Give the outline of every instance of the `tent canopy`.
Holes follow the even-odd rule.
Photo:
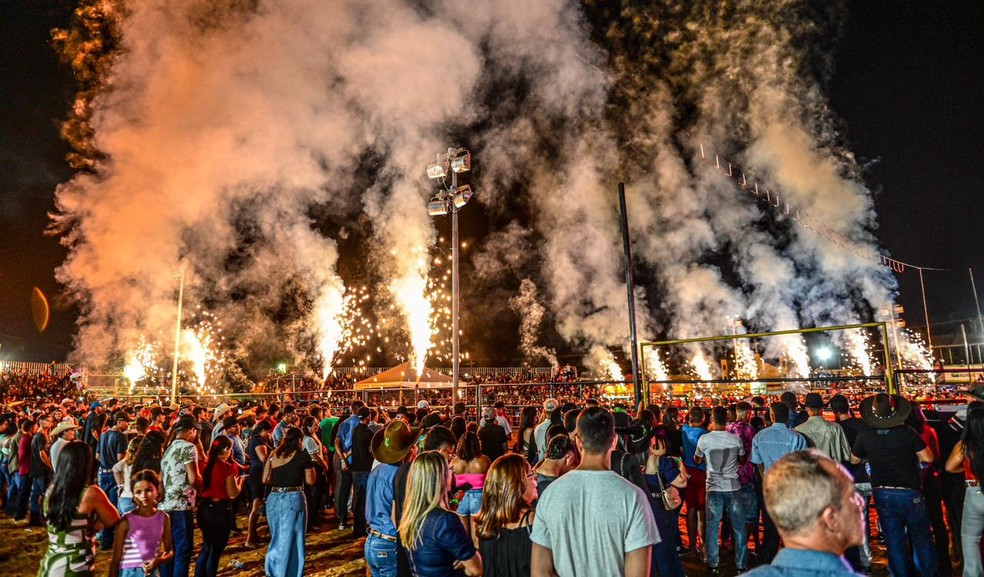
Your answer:
[[[397,366],[358,382],[354,386],[354,390],[379,389],[412,389],[419,388],[423,389],[450,388],[452,384],[452,377],[425,367],[418,378],[414,369],[408,361]]]

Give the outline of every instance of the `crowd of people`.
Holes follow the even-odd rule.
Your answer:
[[[984,502],[978,481],[984,473],[984,388],[976,388],[966,409],[950,420],[928,419],[925,410],[901,396],[879,393],[854,402],[846,396],[784,393],[778,401],[726,399],[686,407],[652,404],[635,411],[591,398],[551,397],[514,409],[511,398],[497,398],[478,413],[461,401],[436,411],[425,399],[393,410],[353,399],[344,408],[326,402],[150,405],[108,399],[84,404],[69,396],[6,397],[0,424],[0,500],[16,523],[47,528],[48,544],[39,575],[91,575],[97,548],[111,555],[110,575],[182,575],[215,575],[233,532],[243,532],[246,548],[266,548],[264,574],[276,577],[303,576],[308,535],[333,523],[353,539],[363,537],[366,563],[373,576],[530,575],[684,575],[682,559],[704,564],[709,575],[721,574],[724,557],[733,558],[735,570],[763,575],[847,575],[872,572],[872,538],[882,540],[892,575],[952,575],[961,562],[964,575],[984,576],[980,548],[984,525]]]
[[[67,397],[77,397],[81,391],[79,385],[72,377],[70,373],[66,373],[59,375],[53,371],[38,372],[34,371],[5,369],[0,372],[0,404],[15,402],[19,400],[46,397],[62,398]]]

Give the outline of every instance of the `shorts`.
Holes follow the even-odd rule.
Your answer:
[[[466,491],[457,508],[457,514],[461,516],[471,516],[475,515],[480,511],[483,494],[483,489],[471,489]]]
[[[706,472],[700,469],[685,467],[689,477],[684,496],[684,501],[688,510],[704,511],[706,504]]]

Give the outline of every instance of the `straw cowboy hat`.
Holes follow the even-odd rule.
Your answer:
[[[885,393],[878,393],[863,400],[860,405],[860,411],[864,422],[872,428],[883,429],[893,428],[903,424],[911,411],[911,404],[902,395],[892,395]]]
[[[71,422],[66,421],[62,421],[51,431],[50,436],[55,438],[69,430],[76,430],[81,428],[81,427]]]
[[[403,420],[393,420],[385,428],[376,432],[371,440],[371,451],[376,460],[385,464],[396,464],[403,460],[415,444],[421,429],[417,428],[411,429]]]

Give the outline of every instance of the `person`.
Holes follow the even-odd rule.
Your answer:
[[[127,491],[132,494],[135,508],[123,515],[116,527],[116,536],[114,540],[114,550],[109,572],[109,577],[153,577],[159,575],[159,567],[173,556],[168,514],[157,509],[157,500],[160,493],[160,478],[154,471],[142,470],[126,480]]]
[[[706,548],[705,538],[706,525],[705,520],[706,498],[706,466],[702,463],[695,462],[694,455],[698,439],[709,432],[703,426],[705,416],[702,407],[696,406],[689,411],[686,424],[681,427],[680,431],[682,442],[682,457],[690,480],[684,496],[687,511],[686,520],[686,526],[689,542],[686,553],[697,555],[699,551]]]
[[[475,532],[478,538],[485,577],[517,577],[530,575],[530,564],[532,549],[530,537],[531,526],[535,518],[533,503],[537,498],[535,476],[530,465],[522,454],[508,454],[493,462],[486,476],[481,512],[475,517]]]
[[[823,416],[824,402],[820,394],[811,392],[806,395],[805,404],[808,419],[794,429],[804,435],[812,447],[816,448],[835,461],[846,463],[850,458],[850,449],[844,429],[835,423],[826,420]]]
[[[457,516],[449,510],[448,499],[452,474],[444,455],[435,451],[426,451],[419,454],[410,466],[401,521],[398,527],[399,539],[408,553],[412,573],[417,577],[454,577],[456,567],[463,567],[466,577],[482,575],[483,567],[481,557]]]
[[[984,406],[977,406],[968,408],[961,438],[952,451],[945,464],[946,470],[951,473],[964,473],[966,485],[960,533],[963,555],[963,569],[962,573],[964,577],[984,575],[984,567],[980,549],[982,536],[984,536],[984,494],[981,490],[980,479],[984,479]]]
[[[766,509],[776,525],[785,545],[769,565],[761,566],[747,573],[748,577],[853,577],[857,575],[843,556],[845,550],[862,542],[865,529],[862,498],[855,492],[853,480],[845,468],[815,449],[788,453],[772,464],[763,481],[763,492]]]
[[[161,460],[163,495],[159,507],[169,515],[174,556],[167,562],[161,565],[161,577],[188,577],[194,545],[194,518],[193,513],[196,502],[196,485],[200,482],[198,451],[197,443],[199,432],[198,420],[189,414],[178,419],[172,427],[173,440],[166,450]]]
[[[482,425],[479,430],[478,437],[481,443],[481,452],[488,457],[490,462],[505,454],[508,449],[509,436],[505,429],[498,422],[498,416],[494,408],[490,407],[486,407],[483,411]]]
[[[527,406],[522,409],[520,413],[520,420],[518,428],[518,434],[514,451],[524,456],[531,465],[538,463],[538,456],[539,452],[536,443],[534,432],[536,421],[537,409],[531,406]]]
[[[77,432],[81,427],[69,421],[62,421],[51,431],[50,436],[53,440],[50,450],[50,461],[53,472],[57,472],[57,466],[58,456],[66,443],[76,440]]]
[[[31,444],[38,427],[37,422],[26,417],[21,423],[20,431],[21,435],[17,442],[18,465],[16,478],[18,483],[17,500],[14,517],[14,521],[23,521],[27,515],[30,502],[30,495],[32,491],[30,474],[32,453]]]
[[[804,436],[788,427],[789,415],[789,408],[787,404],[777,401],[770,406],[772,424],[758,432],[753,439],[750,459],[763,477],[776,461],[789,453],[806,449],[808,445]],[[765,563],[771,562],[779,551],[779,533],[767,510],[763,509],[763,534],[762,549],[759,555],[761,561]]]
[[[113,428],[101,434],[99,439],[97,457],[99,464],[99,485],[109,497],[114,506],[118,506],[119,491],[113,472],[113,468],[119,460],[124,458],[128,446],[125,433],[131,422],[130,416],[124,411],[120,410],[113,415]],[[100,547],[104,550],[112,549],[114,537],[114,532],[106,530],[99,534]]]
[[[119,490],[117,508],[121,514],[125,514],[134,509],[134,502],[132,493],[130,480],[133,472],[132,466],[134,457],[144,437],[137,434],[129,443],[124,458],[118,461],[112,470]]]
[[[836,394],[829,400],[828,405],[834,414],[834,420],[844,431],[849,447],[853,447],[858,435],[861,430],[868,428],[862,419],[856,416],[851,412],[848,399],[844,395]],[[849,463],[845,466],[854,479],[855,489],[864,501],[864,513],[866,527],[870,528],[870,510],[869,503],[872,492],[871,484],[866,465]],[[870,544],[870,530],[865,530],[864,535],[864,542],[859,546],[850,548],[846,551],[845,556],[854,568],[867,575],[872,573],[872,563],[873,555]]]
[[[740,496],[745,514],[746,534],[751,536],[756,546],[756,552],[760,550],[758,537],[759,507],[758,493],[756,486],[755,465],[747,458],[743,463],[739,464],[738,475],[740,486]],[[751,455],[753,441],[756,431],[750,422],[752,406],[746,400],[734,404],[735,414],[735,420],[727,425],[727,431],[736,435],[740,440],[747,456]]]
[[[220,435],[224,434],[226,419],[232,415],[232,407],[227,403],[223,402],[213,409],[212,427],[209,436],[205,437],[210,444],[214,440]]]
[[[316,471],[316,482],[306,488],[306,500],[309,513],[308,520],[308,530],[317,530],[323,504],[327,496],[327,472],[329,468],[325,460],[325,452],[320,440],[320,422],[314,415],[308,415],[302,420],[301,427],[305,435],[302,441],[302,447],[310,455]]]
[[[42,499],[49,482],[52,471],[49,452],[49,432],[52,428],[52,419],[42,414],[38,419],[38,429],[31,439],[30,448],[31,454],[29,471],[31,480],[30,499],[30,526],[42,527]]]
[[[534,439],[538,448],[538,454],[537,461],[541,461],[545,458],[547,445],[548,441],[547,436],[547,430],[550,426],[553,412],[559,407],[559,402],[555,399],[551,397],[544,400],[543,405],[543,410],[541,415],[542,421],[534,428]]]
[[[244,546],[249,549],[255,548],[259,546],[258,524],[265,496],[265,489],[263,484],[262,475],[265,462],[272,448],[271,434],[272,427],[268,420],[262,420],[257,422],[249,439],[248,450],[250,467],[248,473],[247,481],[252,501],[247,524],[247,534]]]
[[[531,537],[533,544],[531,567],[533,576],[561,575],[575,577],[582,575],[639,577],[648,575],[651,563],[651,546],[660,541],[651,508],[643,491],[611,470],[611,454],[617,443],[613,413],[599,407],[591,407],[583,410],[578,419],[575,441],[582,458],[578,468],[557,479],[539,499]]]
[[[339,530],[343,530],[348,525],[350,512],[349,508],[353,482],[352,472],[350,467],[353,436],[354,429],[361,421],[359,415],[360,409],[364,408],[364,403],[358,399],[351,403],[351,415],[337,425],[334,443],[336,449],[335,454],[340,466],[335,500],[336,515],[339,521]]]
[[[92,477],[93,459],[89,448],[84,442],[72,441],[63,448],[60,458],[63,465],[55,475],[46,499],[48,546],[40,565],[39,575],[47,577],[90,577],[94,575],[95,555],[93,533],[98,526],[113,528],[119,520],[119,514],[106,495],[98,486],[88,484]]]
[[[364,546],[364,553],[367,565],[373,577],[396,577],[398,569],[397,550],[398,533],[393,517],[396,476],[402,464],[411,462],[415,453],[418,430],[410,428],[406,421],[397,419],[392,421],[383,429],[374,434],[371,444],[372,455],[380,463],[369,475],[366,485],[366,513],[368,533]],[[435,427],[428,434],[429,436],[439,429],[448,430],[443,427]]]
[[[132,470],[137,471],[146,469],[154,471],[161,475],[161,463],[167,438],[161,431],[149,430],[145,436],[138,450],[134,457]]]
[[[482,503],[485,478],[492,461],[489,457],[483,454],[478,435],[472,432],[466,432],[458,442],[457,451],[457,456],[451,460],[451,468],[455,476],[456,482],[459,487],[466,485],[469,487],[465,492],[458,505],[457,512],[469,536],[477,543],[477,538],[471,518],[479,513]]]
[[[780,401],[787,405],[789,409],[789,418],[788,425],[790,428],[794,428],[806,422],[810,415],[805,411],[798,411],[798,404],[797,395],[791,391],[785,391],[780,396]]]
[[[546,457],[539,465],[536,470],[537,478],[537,490],[538,496],[543,496],[548,486],[560,477],[577,466],[579,460],[575,443],[568,435],[559,435],[550,440],[547,450]]]
[[[863,400],[860,405],[862,418],[871,428],[860,432],[852,449],[851,463],[858,464],[865,460],[869,461],[875,505],[885,540],[890,571],[896,577],[910,576],[907,538],[910,542],[916,567],[919,575],[937,575],[939,567],[931,532],[931,524],[924,497],[920,489],[920,462],[932,463],[933,453],[913,429],[904,423],[912,406],[900,395],[879,393]]]
[[[218,570],[220,558],[228,543],[233,523],[232,509],[233,501],[241,491],[244,477],[239,476],[239,468],[232,458],[233,443],[227,435],[218,435],[210,445],[205,468],[202,474],[202,491],[197,497],[198,508],[197,519],[202,535],[202,548],[196,560],[195,575],[216,577]]]
[[[95,401],[90,404],[90,411],[85,418],[83,428],[82,439],[91,450],[93,454],[97,454],[98,442],[101,431],[100,417],[103,413],[104,409],[102,405],[99,401]]]
[[[684,577],[685,573],[676,547],[679,540],[679,508],[667,510],[663,503],[660,493],[673,487],[679,492],[685,491],[688,481],[686,469],[681,458],[669,456],[667,452],[667,442],[664,429],[653,428],[650,435],[643,472],[650,496],[650,504],[661,541],[653,547],[652,574],[664,577]]]
[[[307,514],[303,488],[315,482],[315,471],[309,455],[301,446],[303,434],[298,427],[288,427],[280,443],[268,458],[264,466],[264,479],[270,486],[270,492],[265,505],[271,536],[264,567],[267,575],[271,577],[299,577],[304,574],[305,552],[305,531]]]
[[[338,417],[334,416],[329,408],[325,406],[325,411],[322,419],[319,424],[320,428],[320,436],[322,444],[327,450],[326,471],[327,483],[326,492],[326,501],[329,507],[333,507],[335,479],[335,471],[334,464],[335,448],[333,440],[335,428],[339,422]]]
[[[374,433],[369,426],[370,416],[370,409],[363,407],[359,410],[359,422],[352,430],[352,443],[350,453],[350,468],[353,490],[353,514],[352,535],[357,538],[366,534],[366,520],[365,516],[366,498],[365,492],[367,480],[373,464],[373,458],[371,450],[371,444]]]
[[[712,421],[710,431],[700,437],[695,448],[694,459],[697,464],[706,463],[706,543],[707,563],[710,575],[719,575],[719,531],[724,512],[727,511],[732,526],[737,571],[741,573],[747,570],[748,545],[745,524],[745,514],[737,468],[748,458],[743,445],[737,435],[727,432],[727,411],[725,407],[717,406],[712,409]]]
[[[943,492],[940,478],[943,462],[940,445],[939,438],[934,428],[929,425],[922,409],[919,405],[913,404],[906,422],[920,437],[933,454],[933,461],[929,463],[920,463],[922,483],[922,489],[930,518],[940,571],[941,577],[951,577],[953,569],[951,557],[949,552],[950,544],[948,529],[944,520],[943,503]]]

